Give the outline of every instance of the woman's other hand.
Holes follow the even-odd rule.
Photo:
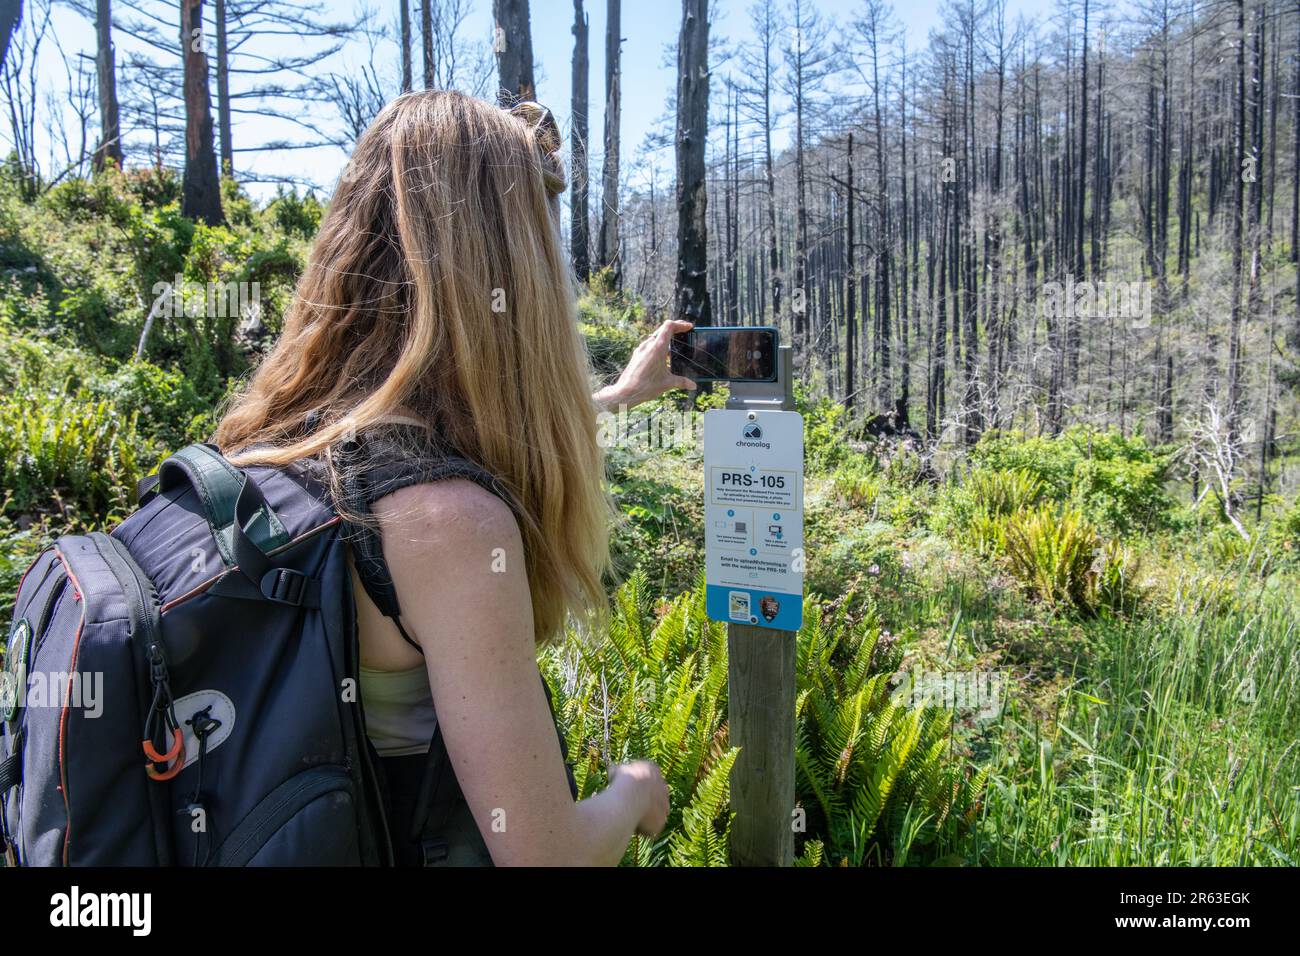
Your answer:
[[[637,824],[637,832],[648,837],[654,837],[661,832],[667,820],[670,805],[668,787],[658,766],[650,760],[639,760],[628,763],[612,765],[609,770],[610,790],[628,792],[643,810]]]
[[[651,400],[674,388],[694,390],[697,384],[691,379],[671,373],[669,366],[669,352],[672,335],[692,329],[693,323],[677,320],[665,320],[654,333],[638,344],[625,368],[615,383],[602,389],[592,397],[605,409],[615,409],[622,404],[630,408],[643,402]]]

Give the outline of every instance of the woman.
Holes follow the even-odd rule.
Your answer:
[[[508,111],[456,92],[406,94],[388,105],[361,138],[322,225],[279,341],[220,423],[216,442],[240,464],[322,462],[342,504],[354,472],[442,455],[460,464],[377,499],[355,525],[379,536],[373,563],[392,576],[373,588],[371,562],[354,559],[364,703],[370,738],[385,760],[428,750],[433,711],[465,801],[494,864],[616,864],[634,833],[655,835],[669,812],[667,786],[654,763],[641,761],[611,767],[607,789],[575,803],[536,660],[536,644],[559,637],[569,614],[584,619],[603,604],[610,512],[602,487],[603,457],[596,438],[597,407],[630,406],[691,382],[668,373],[668,338],[690,324],[667,322],[640,346],[618,382],[591,396],[589,366],[577,325],[572,282],[560,240],[558,194],[565,188],[558,133],[546,110],[529,103]],[[400,611],[386,616],[373,598],[389,583]]]

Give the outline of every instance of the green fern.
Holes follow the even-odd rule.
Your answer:
[[[669,838],[669,853],[672,864],[682,866],[721,866],[727,863],[727,846],[724,837],[728,830],[730,822],[728,808],[730,774],[739,752],[739,748],[730,748],[708,771],[700,781],[690,802],[683,810],[681,828]]]
[[[642,575],[634,574],[613,597],[606,640],[571,639],[544,651],[540,662],[550,684],[582,797],[606,785],[606,763],[646,757],[657,760],[670,787],[671,805],[666,829],[657,839],[634,838],[623,861],[629,865],[725,865],[730,824],[729,777],[739,750],[730,744],[727,721],[727,628],[706,618],[702,585],[665,603],[650,598]],[[900,662],[898,652],[881,649],[875,616],[851,627],[841,611],[824,620],[816,598],[806,603],[804,628],[796,637],[796,781],[798,804],[806,810],[807,832],[800,835],[800,865],[883,863],[893,859],[924,862],[931,850],[969,825],[982,782],[968,781],[964,765],[950,756],[948,712],[931,709],[909,710],[891,701],[890,681]]]

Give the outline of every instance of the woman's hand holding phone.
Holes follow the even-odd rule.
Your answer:
[[[627,365],[615,383],[600,390],[593,397],[598,404],[607,409],[615,409],[621,405],[631,408],[643,402],[651,400],[674,388],[693,390],[697,387],[694,380],[672,373],[669,367],[669,353],[672,336],[693,329],[693,323],[679,320],[665,320],[656,331],[637,346]]]

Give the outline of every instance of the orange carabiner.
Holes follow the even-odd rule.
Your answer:
[[[161,781],[169,780],[177,775],[183,767],[185,760],[183,731],[179,727],[173,730],[173,745],[166,754],[159,754],[151,741],[147,739],[141,742],[144,752],[149,761],[146,765],[146,772],[150,779]],[[169,763],[170,765],[166,771],[160,772],[155,769],[154,763]]]
[[[177,727],[173,732],[173,744],[167,753],[163,754],[158,753],[151,740],[145,739],[142,744],[145,755],[153,762],[170,762],[183,752],[184,741],[182,731]]]

